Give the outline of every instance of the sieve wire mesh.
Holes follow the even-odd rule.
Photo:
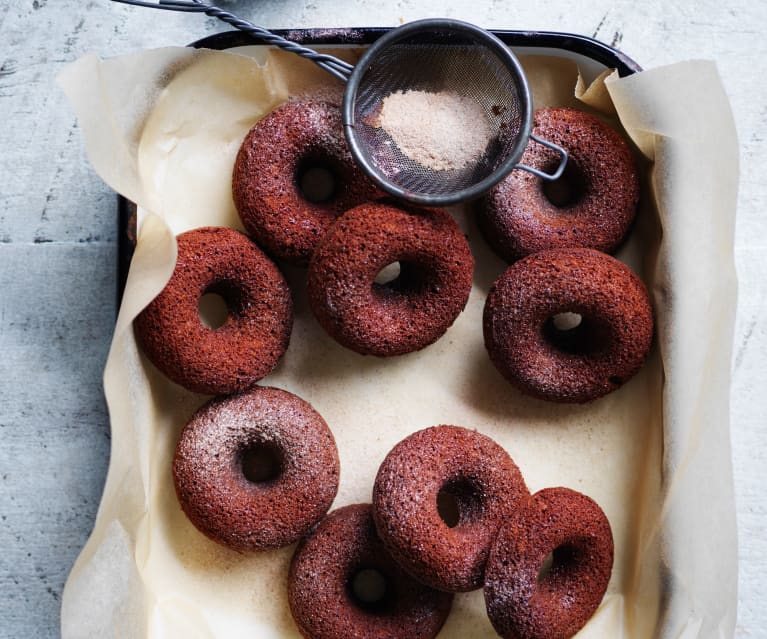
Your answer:
[[[470,189],[491,175],[510,157],[519,155],[520,139],[525,114],[519,87],[519,78],[503,59],[483,42],[466,34],[444,33],[431,34],[430,41],[424,42],[424,33],[420,32],[413,37],[392,42],[378,51],[360,77],[354,104],[354,133],[360,155],[379,178],[410,194],[440,198]],[[484,151],[460,167],[437,170],[406,155],[378,121],[384,99],[395,92],[419,91],[436,94],[450,93],[470,99],[480,106],[486,122],[487,138]],[[460,138],[459,131],[443,131],[443,135],[457,142]],[[413,118],[420,117],[428,118],[428,114],[413,114]]]

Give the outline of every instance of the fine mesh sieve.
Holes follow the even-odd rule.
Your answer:
[[[529,88],[521,65],[510,49],[491,33],[469,23],[445,19],[418,20],[389,31],[369,47],[356,66],[294,43],[201,0],[113,0],[121,3],[179,11],[204,13],[220,19],[266,43],[291,51],[312,61],[347,84],[342,103],[344,130],[353,158],[383,190],[402,199],[429,206],[445,205],[473,199],[490,189],[514,168],[524,169],[551,181],[563,173],[568,156],[564,149],[531,134],[532,108]],[[552,175],[518,163],[530,138],[559,152],[562,160]],[[396,100],[424,107],[407,113],[398,122],[388,117]],[[460,134],[471,131],[471,149]]]
[[[532,119],[531,100],[527,83],[520,64],[509,48],[488,32],[464,22],[434,19],[417,21],[391,31],[370,46],[351,74],[344,97],[343,118],[350,147],[357,160],[383,189],[399,197],[429,205],[446,204],[474,198],[486,191],[513,169],[525,149],[530,133]],[[383,126],[376,126],[385,99],[392,94],[409,92],[466,98],[479,108],[473,111],[483,120],[481,130],[486,138],[481,150],[461,166],[452,166],[439,156],[433,164],[406,154]],[[456,129],[425,133],[436,133],[457,144],[461,137]],[[415,126],[428,127],[429,112],[412,114]],[[474,126],[474,122],[455,121],[455,126]]]

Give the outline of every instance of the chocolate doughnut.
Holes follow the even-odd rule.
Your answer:
[[[303,102],[288,102],[278,107],[259,121],[248,133],[237,155],[233,175],[233,198],[238,213],[246,229],[265,250],[275,257],[291,263],[303,265],[307,264],[316,244],[337,216],[360,203],[382,195],[352,158],[345,140],[339,106],[325,102],[308,100]],[[333,182],[318,189],[308,200],[302,181],[311,169],[330,172]],[[332,190],[322,192],[329,185]]]
[[[342,215],[327,233],[313,255],[308,272],[308,300],[315,317],[327,332],[342,345],[359,353],[380,356],[400,355],[421,349],[436,341],[444,334],[466,305],[472,285],[473,258],[467,242],[459,227],[446,211],[435,209],[405,209],[382,203],[369,203],[358,206]],[[375,283],[381,269],[396,262],[400,265],[399,277],[385,284]]]
[[[134,325],[137,341],[151,362],[170,379],[194,392],[209,394],[226,394],[246,390],[271,371],[287,348],[292,326],[292,300],[286,281],[276,266],[257,246],[241,233],[225,227],[205,227],[183,233],[177,237],[178,255],[173,274],[164,289],[136,318]],[[208,293],[219,294],[227,304],[228,316],[222,326],[215,329],[209,328],[202,323],[198,309],[202,296]]]
[[[302,635],[307,639],[429,639],[435,637],[443,625],[452,605],[452,595],[434,590],[417,582],[404,572],[387,553],[376,533],[369,504],[354,504],[332,511],[297,548],[291,563],[288,580],[289,602],[292,615]]]
[[[526,171],[514,170],[486,196],[478,212],[478,225],[487,241],[500,256],[510,262],[537,251],[553,248],[586,247],[608,252],[616,250],[623,240],[636,215],[639,192],[638,170],[629,146],[619,133],[594,116],[571,108],[546,108],[535,111],[533,133],[566,149],[569,155],[564,175],[554,182],[548,182]],[[560,160],[558,153],[540,144],[529,143],[520,162],[540,170],[552,172],[558,165]]]
[[[587,496],[566,488],[548,488],[534,494],[529,506],[512,513],[500,531],[491,551],[486,570],[484,593],[488,615],[496,631],[505,639],[565,639],[571,637],[583,627],[597,609],[607,589],[613,563],[613,540],[609,522],[599,506]],[[551,567],[545,568],[547,557],[551,557]]]
[[[490,547],[503,520],[529,500],[529,493],[520,471],[504,449],[487,436],[458,426],[441,425],[416,432],[398,443],[387,456],[379,468],[373,490],[373,507],[377,530],[385,546],[397,561],[418,580],[437,589],[454,592],[471,590],[482,586],[486,560]]]
[[[509,267],[493,284],[485,303],[483,323],[485,344],[493,363],[506,378],[524,392],[539,398],[557,402],[582,403],[602,396],[620,387],[639,370],[650,348],[653,332],[652,310],[645,286],[637,275],[615,258],[591,249],[554,249],[530,255]],[[565,331],[560,322],[569,319],[576,323],[580,316],[580,324]]]
[[[173,478],[180,505],[192,523],[212,540],[238,551],[250,551],[283,547],[301,538],[325,515],[336,495],[339,478],[339,461],[334,438],[323,418],[305,401],[287,391],[266,387],[256,387],[242,394],[212,400],[197,411],[184,429],[177,445],[173,465]]]

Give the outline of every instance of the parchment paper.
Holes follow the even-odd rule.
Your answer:
[[[728,392],[735,289],[732,246],[737,178],[737,144],[729,108],[712,62],[688,62],[620,79],[608,72],[586,87],[573,62],[551,57],[523,58],[536,105],[589,105],[609,118],[616,115],[645,158],[644,192],[638,222],[618,256],[643,275],[652,292],[657,323],[656,344],[644,369],[619,391],[585,406],[557,406],[520,395],[493,369],[482,343],[481,317],[486,291],[506,266],[487,249],[474,224],[470,206],[451,209],[470,240],[477,261],[474,287],[466,309],[441,341],[420,352],[388,360],[364,357],[343,349],[324,334],[306,308],[303,270],[284,269],[294,291],[296,320],[289,348],[278,368],[261,383],[284,388],[310,401],[334,430],[341,461],[341,485],[334,506],[369,501],[374,475],[386,452],[408,433],[434,424],[450,423],[478,429],[499,441],[518,463],[531,490],[563,484],[596,498],[612,523],[616,548],[615,567],[605,600],[578,638],[731,637],[736,613],[736,541],[728,431]],[[286,603],[286,575],[293,548],[241,556],[208,540],[187,521],[176,501],[169,466],[180,429],[206,399],[168,382],[136,349],[131,320],[163,288],[174,268],[177,232],[209,223],[240,227],[230,196],[232,163],[245,133],[264,113],[295,94],[332,88],[334,81],[302,59],[254,46],[238,54],[170,48],[106,60],[84,57],[65,70],[59,80],[76,109],[94,168],[114,188],[145,210],[104,377],[112,429],[112,459],[94,531],[69,575],[62,603],[62,637],[242,638],[298,637]],[[440,638],[493,637],[480,591],[458,595]]]

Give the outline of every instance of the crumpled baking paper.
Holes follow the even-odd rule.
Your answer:
[[[643,276],[653,296],[657,339],[644,370],[617,392],[585,406],[558,406],[522,396],[496,372],[485,353],[481,329],[482,308],[489,285],[506,267],[486,247],[475,226],[470,205],[451,209],[470,240],[476,259],[475,284],[465,311],[442,339],[423,351],[391,359],[366,358],[341,348],[323,333],[306,308],[303,270],[285,267],[295,298],[296,321],[289,348],[279,367],[261,383],[286,389],[311,402],[331,426],[340,448],[341,484],[334,507],[369,500],[376,469],[391,446],[411,432],[441,422],[475,428],[499,441],[518,463],[532,491],[561,484],[588,494],[602,506],[614,528],[616,564],[606,597],[578,638],[731,638],[736,616],[737,553],[728,424],[728,392],[736,284],[732,254],[738,158],[734,124],[713,62],[688,61],[622,78],[608,71],[589,84],[572,61],[558,56],[523,57],[536,106],[565,105],[592,109],[623,128],[643,158],[643,198],[638,220],[619,256]],[[286,602],[287,569],[294,547],[244,556],[209,541],[188,522],[176,502],[170,471],[175,442],[186,421],[207,398],[187,392],[162,377],[137,349],[131,326],[133,318],[163,287],[173,271],[176,253],[175,233],[206,224],[241,227],[231,200],[231,169],[237,149],[249,128],[274,106],[305,92],[341,92],[338,83],[304,60],[260,46],[229,52],[167,48],[104,60],[88,55],[69,66],[58,78],[79,118],[91,164],[109,185],[142,208],[141,227],[103,378],[113,432],[110,466],[94,530],[68,577],[62,604],[63,638],[299,637]],[[495,637],[485,614],[481,591],[458,595],[441,639]],[[348,48],[336,52],[354,61],[359,52]]]

